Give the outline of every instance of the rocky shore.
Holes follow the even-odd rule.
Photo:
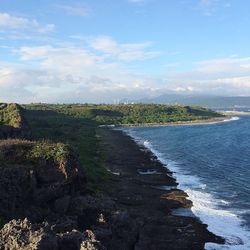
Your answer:
[[[85,169],[80,163],[79,156],[68,144],[32,140],[32,135],[20,111],[21,129],[22,133],[14,133],[11,124],[9,130],[5,130],[5,125],[0,125],[0,135],[3,130],[4,135],[0,142],[0,221],[2,225],[0,232],[0,249],[7,250],[97,250],[101,249],[122,250],[159,250],[163,249],[198,250],[203,249],[206,242],[224,243],[223,239],[209,232],[206,225],[202,224],[197,218],[174,215],[173,211],[180,208],[188,209],[193,205],[184,191],[177,189],[177,184],[170,171],[149,151],[145,148],[136,144],[130,137],[120,131],[104,128],[98,128],[96,132],[104,157],[103,163],[110,174],[108,179],[98,186],[102,188],[97,192],[89,189]]]
[[[136,235],[131,242],[131,249],[167,249],[171,250],[178,249],[186,250],[195,249],[204,249],[205,242],[213,242],[223,244],[224,240],[216,236],[207,230],[207,225],[202,224],[197,217],[173,216],[175,209],[183,208],[190,208],[192,203],[188,198],[186,193],[181,190],[177,189],[177,184],[171,173],[152,153],[142,146],[137,144],[127,135],[121,131],[109,129],[100,129],[99,133],[106,156],[106,165],[113,174],[112,180],[107,191],[108,195],[114,200],[119,208],[127,211],[130,217],[136,226],[134,226],[137,230]],[[118,248],[121,249],[129,249],[127,248]]]

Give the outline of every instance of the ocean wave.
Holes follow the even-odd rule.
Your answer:
[[[222,122],[227,122],[240,120],[240,117],[234,116],[229,119],[226,119]]]
[[[220,245],[212,243],[207,243],[205,249],[208,250],[222,250],[226,249],[231,250],[245,250],[250,249],[250,233],[248,229],[243,226],[243,221],[237,214],[232,211],[219,208],[222,204],[224,206],[230,204],[230,202],[224,200],[220,200],[214,197],[211,193],[205,192],[206,186],[198,177],[183,173],[183,171],[178,163],[165,158],[163,154],[157,151],[149,140],[143,140],[137,136],[134,130],[123,130],[128,134],[139,144],[143,145],[153,153],[163,164],[167,166],[169,170],[173,171],[173,175],[179,183],[179,188],[183,190],[188,194],[189,198],[193,203],[191,210],[196,216],[200,218],[202,222],[208,224],[208,229],[212,232],[225,238],[227,243],[224,245]],[[231,120],[234,121],[240,119],[239,117],[232,117]]]
[[[236,116],[234,117],[233,117],[230,119],[234,121],[235,120],[239,120],[241,118]]]

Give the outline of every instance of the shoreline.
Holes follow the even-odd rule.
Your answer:
[[[99,125],[99,127],[104,128],[106,127],[111,128],[131,127],[149,127],[168,126],[177,126],[192,125],[211,124],[225,122],[233,120],[233,117],[231,116],[227,116],[223,117],[215,118],[199,120],[185,121],[170,122],[164,123],[159,122],[157,123],[145,123],[129,124],[111,125]]]
[[[139,144],[129,135],[122,130],[104,129],[100,128],[99,131],[107,158],[105,164],[113,174],[109,185],[110,189],[108,193],[122,208],[128,210],[134,220],[142,222],[143,228],[139,235],[139,239],[136,245],[140,249],[204,249],[205,243],[210,242],[221,244],[224,243],[224,239],[215,235],[207,230],[207,225],[202,223],[197,216],[185,216],[175,215],[174,211],[181,209],[190,210],[191,215],[192,202],[188,199],[188,195],[184,191],[177,188],[178,184],[172,173],[164,163],[159,160],[155,154],[144,146]],[[145,235],[145,230],[153,235],[154,231],[158,232],[156,238]],[[157,248],[144,248],[149,245]],[[168,243],[164,242],[164,238],[168,238]]]
[[[236,214],[231,210],[225,209],[219,209],[217,206],[220,201],[208,192],[202,192],[188,185],[188,181],[190,181],[190,178],[194,178],[195,181],[199,181],[196,176],[188,175],[184,181],[182,171],[178,166],[178,162],[173,161],[170,159],[162,158],[161,153],[157,150],[151,145],[146,136],[141,138],[132,132],[128,129],[124,128],[125,133],[129,135],[139,146],[142,145],[152,152],[170,171],[174,171],[174,177],[177,181],[181,180],[177,187],[182,190],[186,193],[193,203],[192,207],[190,209],[195,216],[195,217],[200,219],[201,223],[208,224],[208,230],[213,233],[222,237],[224,237],[225,241],[224,246],[217,243],[206,242],[205,249],[226,249],[231,246],[239,249],[244,249],[246,237],[245,236],[245,228],[241,226],[242,221],[238,219]],[[229,217],[236,218],[231,221],[234,227],[238,228],[241,233],[242,238],[237,235],[231,234],[231,232],[225,231],[219,226],[217,226],[217,223],[223,223],[220,225],[226,226],[229,221]],[[230,120],[234,121],[240,119],[239,117],[232,117]],[[180,211],[180,216],[185,216],[185,211]],[[210,208],[210,203],[212,202],[215,207]],[[207,205],[210,211],[207,211],[206,206]],[[200,200],[202,200],[202,205],[201,207]],[[197,195],[199,196],[197,200]],[[203,185],[202,183],[199,184]]]
[[[235,115],[250,116],[250,112],[248,111],[238,111],[230,110],[227,110],[223,111],[217,111],[217,112],[227,116]]]

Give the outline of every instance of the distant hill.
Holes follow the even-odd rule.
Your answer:
[[[250,107],[250,96],[246,96],[242,97],[238,96],[227,97],[219,96],[203,96],[181,95],[177,95],[173,94],[167,95],[169,94],[165,94],[160,96],[152,98],[147,98],[139,100],[139,102],[146,103],[176,104],[187,105],[191,105],[207,107],[215,107],[219,108],[226,107]]]

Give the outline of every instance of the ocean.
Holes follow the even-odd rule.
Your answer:
[[[234,117],[231,121],[209,124],[146,127],[132,127],[123,129],[138,142],[150,149],[169,169],[173,171],[178,183],[178,188],[185,190],[193,202],[192,213],[201,219],[202,222],[208,224],[208,229],[218,235],[223,236],[226,240],[226,244],[222,246],[210,243],[206,244],[206,250],[217,249],[223,249],[246,250],[250,249],[250,116]],[[178,211],[180,215],[187,214],[183,211]]]

